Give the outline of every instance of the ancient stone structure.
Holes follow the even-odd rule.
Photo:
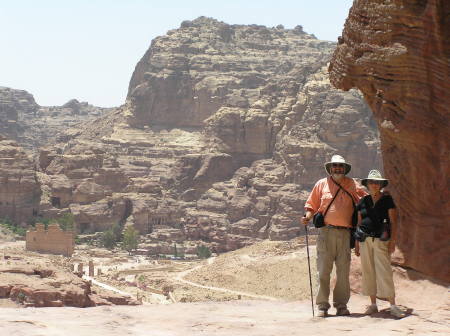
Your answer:
[[[49,224],[47,231],[44,224],[38,223],[35,231],[27,231],[26,236],[26,249],[30,251],[34,251],[42,253],[59,254],[66,256],[71,256],[74,251],[74,235],[72,231],[63,231],[58,224]]]
[[[353,88],[360,89],[373,112],[380,131],[384,164],[386,175],[391,181],[391,189],[400,209],[400,223],[398,243],[403,256],[400,260],[403,264],[439,278],[450,281],[450,274],[448,270],[450,225],[449,201],[450,197],[450,140],[450,2],[446,0],[433,0],[417,1],[395,0],[389,1],[361,0],[354,3],[330,65],[330,79],[334,86],[346,90]]]

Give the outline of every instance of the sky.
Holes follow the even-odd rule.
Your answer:
[[[180,26],[181,21],[194,19],[200,16],[208,16],[230,24],[257,24],[272,27],[282,24],[286,29],[301,25],[305,31],[323,40],[336,41],[341,32],[353,0],[153,0],[0,0],[0,86],[30,91],[38,104],[44,106],[61,105],[74,98],[94,105],[106,107],[119,106],[125,102],[129,81],[136,65],[150,45],[152,39]]]

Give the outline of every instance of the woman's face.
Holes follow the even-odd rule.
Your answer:
[[[380,192],[382,181],[370,180],[367,181],[367,186],[369,190],[370,193],[376,193]]]

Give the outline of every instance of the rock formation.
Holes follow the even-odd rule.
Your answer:
[[[78,231],[87,233],[104,230],[113,224],[134,225],[152,245],[158,239],[165,239],[165,243],[202,240],[218,251],[234,249],[261,239],[290,239],[299,233],[298,220],[307,193],[317,179],[324,175],[323,163],[338,151],[353,163],[353,176],[364,176],[368,170],[379,166],[378,134],[370,111],[356,91],[345,93],[332,88],[327,78],[326,67],[336,44],[318,40],[298,27],[291,29],[226,24],[213,19],[201,17],[195,20],[182,22],[181,27],[155,39],[133,73],[125,106],[99,117],[95,123],[84,123],[76,133],[68,133],[66,143],[41,152],[39,165],[43,172],[40,176],[46,195],[41,201],[41,213],[45,216],[53,216],[70,210],[74,215]]]
[[[140,303],[130,297],[107,291],[100,290],[96,292],[92,290],[90,281],[84,280],[75,274],[54,265],[49,265],[49,262],[41,259],[36,259],[36,256],[28,252],[27,257],[12,255],[4,255],[0,261],[0,298],[9,298],[27,307],[58,307],[69,306],[82,308],[105,305],[136,305]],[[54,263],[58,260],[52,260]]]
[[[447,0],[410,1],[398,0],[389,1],[361,0],[354,3],[329,68],[331,81],[336,87],[346,90],[353,88],[360,89],[373,112],[380,131],[384,164],[386,175],[391,181],[391,189],[400,209],[399,246],[403,254],[401,262],[425,273],[449,281],[448,262],[450,251],[448,243],[450,215],[449,195],[450,127],[449,123],[450,89],[450,4]]]
[[[37,152],[39,148],[57,143],[66,141],[68,136],[72,136],[78,133],[77,124],[83,121],[91,120],[110,110],[109,108],[100,108],[89,104],[85,102],[79,102],[74,98],[62,106],[39,106],[35,101],[33,96],[29,93],[23,90],[18,90],[4,87],[0,87],[0,133],[9,138],[18,142],[21,146],[30,151]]]
[[[11,220],[17,224],[28,223],[38,213],[41,191],[33,161],[17,143],[0,136],[0,218]]]

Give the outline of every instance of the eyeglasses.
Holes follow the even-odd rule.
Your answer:
[[[383,183],[383,181],[373,180],[368,180],[367,183],[370,184],[382,185]]]
[[[344,166],[344,164],[338,163],[332,163],[332,167],[335,168],[343,168]]]

